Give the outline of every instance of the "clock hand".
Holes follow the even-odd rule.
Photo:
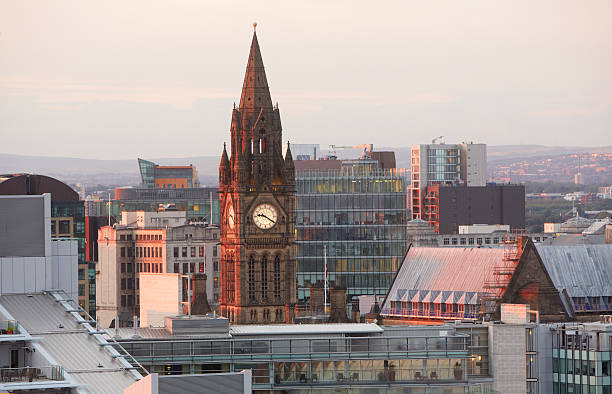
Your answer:
[[[265,215],[264,214],[260,214],[257,216],[263,217],[270,221],[270,222],[275,223],[275,221],[274,221]]]

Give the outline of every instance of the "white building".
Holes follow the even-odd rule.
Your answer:
[[[492,225],[484,224],[475,224],[473,225],[462,225],[458,226],[459,234],[487,234],[499,232],[510,233],[510,225],[506,225],[496,224]]]

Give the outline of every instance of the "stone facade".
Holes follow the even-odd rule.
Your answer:
[[[526,381],[525,356],[526,352],[525,337],[525,325],[511,324],[489,324],[490,364],[491,371],[494,378],[493,389],[502,394],[517,394],[526,392]]]
[[[502,298],[500,303],[525,304],[529,305],[531,310],[538,310],[540,317],[540,321],[545,322],[565,321],[569,319],[561,298],[566,296],[556,288],[545,267],[533,243],[530,239],[522,240],[523,244],[523,252],[514,273]]]
[[[256,34],[254,34],[251,46],[239,107],[233,109],[231,127],[231,146],[230,157],[224,147],[219,170],[219,194],[221,218],[221,278],[220,313],[235,324],[290,323],[294,321],[296,297],[295,207],[296,203],[295,172],[291,151],[288,146],[286,157],[282,157],[282,129],[279,110],[272,103]]]

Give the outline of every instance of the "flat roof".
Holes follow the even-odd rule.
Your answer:
[[[382,327],[371,323],[330,323],[328,324],[292,324],[270,325],[240,325],[230,326],[230,333],[233,336],[248,335],[296,335],[319,334],[339,334],[380,333],[384,331]]]

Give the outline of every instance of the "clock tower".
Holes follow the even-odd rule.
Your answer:
[[[254,31],[245,75],[239,107],[232,110],[230,153],[224,147],[219,168],[219,193],[221,220],[220,248],[221,252],[221,285],[219,308],[222,315],[228,317],[233,324],[293,323],[295,315],[296,289],[295,207],[296,203],[295,170],[289,146],[284,159],[282,152],[282,129],[278,105],[273,107],[257,37]]]

